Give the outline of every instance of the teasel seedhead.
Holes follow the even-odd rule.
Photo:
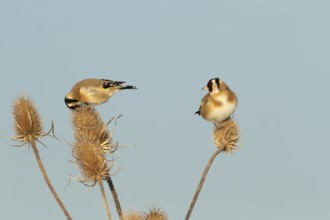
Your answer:
[[[112,148],[116,148],[111,144],[111,136],[108,130],[108,125],[103,122],[100,116],[93,106],[84,105],[76,109],[72,114],[72,120],[73,124],[75,141],[76,143],[83,142],[92,143],[95,145],[99,145],[105,152],[109,152]]]
[[[16,100],[13,106],[13,114],[15,122],[15,131],[16,135],[15,139],[23,143],[22,145],[26,144],[30,144],[36,141],[41,137],[45,136],[42,125],[39,113],[33,103],[31,98],[28,98],[21,94]]]
[[[99,178],[104,179],[104,180],[108,178],[110,174],[109,173],[111,167],[108,165],[109,161],[106,159],[103,151],[98,144],[91,143],[87,142],[79,142],[74,145],[73,152],[73,157],[75,158],[78,165],[84,177],[85,178],[81,181],[87,185],[94,186],[97,182]]]
[[[124,214],[124,219],[127,220],[143,220],[143,217],[139,211],[135,210],[131,211],[126,211]]]
[[[233,153],[232,152],[237,149],[239,140],[239,127],[237,123],[233,120],[232,119],[228,119],[228,120],[216,125],[214,129],[213,138],[214,143],[217,148],[218,149],[222,149],[222,151]]]
[[[166,212],[164,211],[160,208],[155,207],[151,207],[150,209],[149,207],[149,211],[145,213],[145,215],[144,220],[167,220],[168,218]]]

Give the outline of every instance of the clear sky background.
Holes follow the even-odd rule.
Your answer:
[[[12,104],[21,90],[33,99],[42,117],[46,131],[53,120],[57,136],[72,143],[72,131],[69,111],[64,104],[64,96],[78,80],[92,77],[122,80],[138,87],[138,91],[124,91],[115,95],[108,103],[97,108],[105,120],[123,113],[113,138],[121,145],[137,145],[118,150],[113,179],[124,209],[136,209],[145,211],[153,204],[164,209],[172,220],[184,218],[207,160],[215,150],[212,140],[212,124],[193,114],[198,108],[205,91],[200,90],[210,78],[220,77],[238,94],[239,102],[235,115],[241,130],[240,149],[232,154],[221,154],[213,164],[191,217],[195,220],[215,220],[219,219],[236,220],[325,220],[330,218],[330,145],[329,136],[330,30],[330,2],[325,0],[305,1],[289,0],[267,1],[262,0],[216,1],[157,0],[57,1],[18,1],[0,0],[0,90],[1,104],[0,125],[1,142],[0,165],[0,219],[65,219],[43,180],[31,149],[11,147],[16,143],[7,138],[14,135],[12,112]],[[47,148],[40,146],[40,153],[53,184],[74,220],[107,219],[98,187],[88,188],[73,180],[68,186],[68,175],[81,176],[77,166],[72,162],[71,147],[51,138],[44,138]],[[108,190],[108,199],[114,220],[116,215],[111,196]]]

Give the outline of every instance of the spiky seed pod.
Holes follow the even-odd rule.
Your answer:
[[[161,209],[162,208],[151,207],[147,213],[145,213],[145,217],[143,218],[146,220],[167,220],[168,218],[166,212]]]
[[[139,212],[134,210],[135,211],[129,211],[124,213],[124,219],[127,220],[143,220],[143,216]]]
[[[110,168],[102,150],[99,146],[92,143],[86,142],[79,142],[74,145],[73,154],[74,157],[77,161],[78,165],[81,170],[81,171],[85,178],[84,182],[88,182],[93,184],[94,185],[97,181],[100,176],[103,179],[107,179],[109,176],[109,172]]]
[[[16,136],[17,140],[18,140],[24,144],[30,144],[35,141],[42,136],[43,136],[43,130],[41,121],[40,116],[37,110],[32,101],[32,99],[26,97],[22,95],[22,96],[18,97],[15,102],[13,106],[13,113],[15,121],[15,128]]]
[[[239,127],[237,123],[233,120],[229,119],[215,126],[214,132],[213,135],[213,140],[215,145],[218,149],[222,149],[223,151],[232,153],[235,149],[237,149],[239,138]]]
[[[97,112],[94,107],[90,106],[82,106],[73,111],[72,118],[74,130],[75,142],[85,142],[92,143],[98,145],[105,151],[109,151],[112,147],[110,134],[108,130],[108,126],[103,122],[100,116]]]
[[[41,121],[40,116],[38,112],[31,99],[21,95],[16,100],[13,106],[13,114],[15,122],[16,139],[24,144],[29,144],[32,148],[42,174],[46,182],[46,183],[58,204],[61,208],[68,220],[72,219],[56,192],[47,174],[44,166],[41,159],[36,145],[36,141],[41,137],[48,135],[48,134],[43,133],[43,130]]]

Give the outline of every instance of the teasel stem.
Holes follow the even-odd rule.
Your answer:
[[[72,220],[71,216],[70,215],[66,209],[64,205],[60,199],[53,186],[47,174],[41,159],[39,154],[38,150],[34,141],[31,141],[30,143],[34,153],[40,169],[43,176],[50,190],[58,204],[62,210],[64,214],[68,220]]]
[[[121,207],[118,196],[116,191],[112,180],[110,176],[107,178],[107,182],[108,184],[113,197],[117,211],[117,212],[119,216],[120,220],[124,220],[124,219]]]
[[[185,218],[185,220],[189,220],[191,214],[193,210],[195,204],[198,198],[200,192],[202,188],[206,178],[208,172],[214,160],[217,156],[218,155],[224,150],[220,148],[219,147],[213,154],[209,160],[205,168],[203,173],[196,191],[189,208]]]
[[[113,219],[111,217],[111,216],[108,203],[106,197],[105,190],[103,184],[102,179],[99,175],[97,178],[97,181],[99,185],[103,200],[104,206],[105,207],[108,219],[109,220]]]

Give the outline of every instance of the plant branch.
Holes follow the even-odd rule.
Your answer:
[[[110,176],[107,178],[107,182],[111,191],[115,204],[120,220],[124,220],[124,219],[121,207],[118,196],[116,191],[112,180]]]
[[[111,216],[108,204],[106,197],[106,196],[102,180],[103,179],[99,176],[97,179],[97,181],[99,185],[103,200],[104,206],[105,207],[108,219],[109,220],[113,219],[111,217]]]
[[[65,215],[68,220],[72,220],[71,216],[70,215],[64,206],[62,202],[56,192],[47,174],[41,159],[37,148],[35,142],[31,141],[31,145],[35,155],[37,161],[40,169],[45,180],[49,188],[55,199]]]
[[[185,220],[189,220],[191,214],[193,210],[193,209],[198,197],[201,190],[205,181],[207,174],[214,160],[219,153],[222,152],[223,149],[219,148],[221,149],[216,149],[218,150],[214,153],[213,154],[209,160],[205,168],[196,191],[189,208],[185,218]]]

